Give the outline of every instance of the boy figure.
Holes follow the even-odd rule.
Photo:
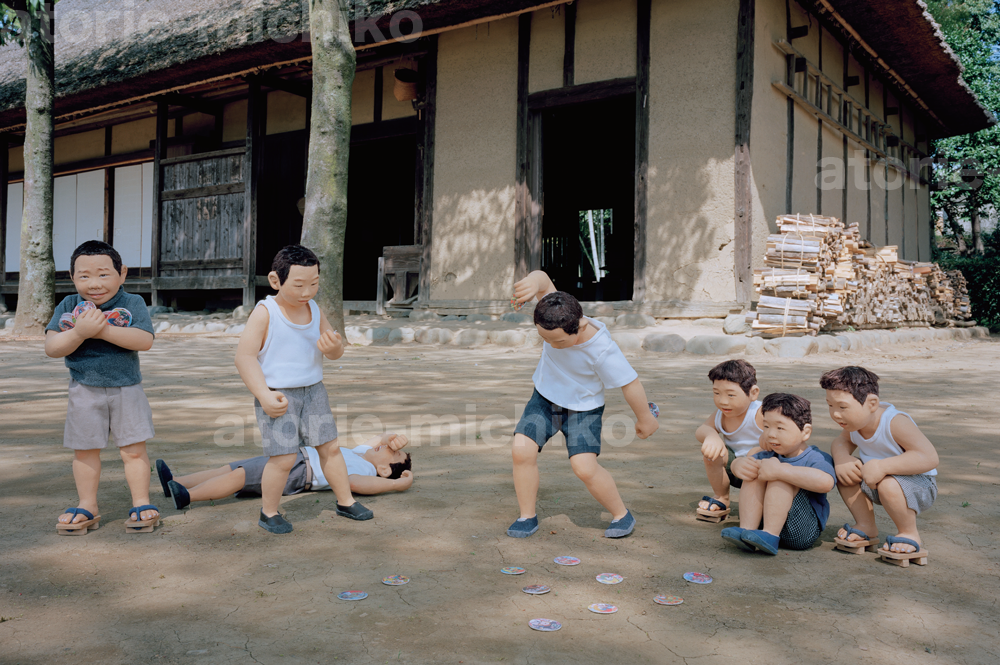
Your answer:
[[[937,495],[936,472],[938,456],[933,445],[920,431],[910,416],[879,398],[878,376],[863,367],[847,366],[825,373],[820,380],[821,387],[825,389],[831,417],[843,430],[831,446],[841,496],[855,520],[855,527],[845,524],[838,534],[839,539],[850,542],[877,541],[878,529],[875,521],[873,504],[883,505],[898,530],[897,536],[888,536],[881,550],[898,554],[921,553],[921,541],[916,524],[916,516],[931,506]],[[851,455],[857,449],[861,459]]]
[[[753,452],[733,462],[733,473],[742,480],[740,512],[740,526],[722,529],[721,536],[748,551],[759,550],[771,555],[777,555],[779,545],[789,549],[804,550],[812,545],[825,527],[830,510],[826,495],[836,485],[832,457],[807,443],[812,431],[810,402],[801,397],[780,392],[766,396],[760,409],[763,413],[763,434],[760,442],[770,451]]]
[[[269,284],[278,293],[258,303],[250,316],[238,343],[236,365],[242,379],[255,398],[255,409],[265,454],[269,458],[261,473],[262,508],[258,524],[270,533],[282,534],[291,532],[293,527],[279,512],[278,506],[300,445],[309,445],[317,450],[320,466],[337,499],[336,514],[358,520],[370,520],[374,514],[352,498],[346,465],[337,440],[337,431],[323,382],[323,356],[334,361],[344,354],[342,339],[312,299],[318,291],[320,265],[317,255],[302,245],[289,245],[277,253],[268,276]]]
[[[584,316],[579,302],[571,295],[558,291],[544,271],[534,271],[515,285],[515,299],[522,304],[538,297],[533,319],[544,342],[541,358],[533,377],[535,389],[515,430],[512,453],[514,483],[521,516],[507,530],[508,537],[529,537],[539,529],[535,507],[539,480],[537,457],[544,444],[560,430],[565,436],[571,467],[597,501],[613,516],[604,537],[617,538],[626,536],[634,530],[635,520],[622,501],[613,478],[596,460],[600,453],[601,431],[605,388],[622,388],[625,399],[637,417],[636,434],[644,440],[658,430],[658,423],[649,410],[646,395],[637,375],[609,334],[604,324]]]
[[[265,455],[230,463],[218,468],[175,478],[163,460],[156,460],[156,468],[165,497],[172,497],[175,507],[179,510],[196,501],[221,500],[234,493],[237,498],[260,497],[262,472],[269,458]],[[413,483],[410,454],[400,451],[409,442],[405,436],[388,432],[380,436],[373,437],[364,444],[351,449],[341,450],[347,469],[352,493],[370,495],[406,491]],[[283,497],[309,491],[331,490],[322,470],[316,448],[306,446],[298,452],[283,491]]]
[[[733,461],[746,455],[752,449],[758,446],[762,432],[763,417],[754,367],[744,360],[727,360],[712,368],[708,375],[713,384],[713,398],[717,411],[696,429],[696,438],[702,444],[701,449],[708,478],[715,497],[704,496],[698,505],[698,518],[707,521],[720,521],[730,513],[729,500],[730,486],[741,488],[742,480],[734,475],[731,469]]]
[[[149,503],[150,472],[145,442],[154,435],[151,410],[143,390],[138,351],[150,350],[154,339],[152,322],[142,297],[124,292],[127,269],[117,251],[107,243],[92,239],[79,245],[71,255],[70,275],[77,292],[61,300],[46,328],[45,353],[51,358],[64,358],[70,373],[64,446],[74,450],[73,473],[79,497],[78,507],[67,509],[57,520],[58,533],[84,534],[100,525],[97,497],[101,469],[100,450],[106,447],[110,435],[119,449],[133,505],[125,525],[129,531],[150,530],[158,523],[159,510]]]

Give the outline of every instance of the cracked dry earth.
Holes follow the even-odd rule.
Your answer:
[[[122,525],[129,504],[120,459],[106,453],[101,496],[102,528],[84,537],[58,537],[53,524],[61,510],[76,501],[68,451],[61,447],[68,373],[60,361],[45,358],[40,340],[0,343],[0,663],[587,663],[598,662],[695,664],[768,663],[1000,663],[997,596],[1000,460],[996,458],[1000,343],[995,339],[893,348],[892,354],[826,355],[795,361],[762,357],[753,359],[763,392],[792,391],[814,402],[815,442],[826,450],[835,434],[817,381],[821,371],[844,364],[865,364],[882,376],[883,397],[911,413],[940,451],[940,496],[919,521],[930,565],[903,568],[830,549],[836,528],[850,517],[839,496],[831,495],[832,516],[820,544],[805,552],[782,551],[776,558],[742,553],[718,537],[722,526],[695,522],[692,509],[708,488],[693,431],[712,409],[707,372],[720,358],[639,354],[630,358],[661,412],[661,429],[650,440],[606,447],[602,462],[613,474],[639,525],[632,537],[616,541],[601,538],[607,518],[570,471],[563,446],[552,445],[541,455],[540,532],[526,540],[507,539],[504,529],[516,515],[508,446],[515,406],[527,401],[538,350],[442,350],[434,347],[350,348],[343,359],[326,365],[326,379],[344,441],[361,440],[383,426],[411,434],[416,481],[410,492],[367,498],[377,517],[363,524],[335,517],[331,492],[289,496],[282,505],[296,529],[290,536],[270,536],[255,525],[260,501],[229,499],[179,512],[155,490],[152,499],[163,508],[163,525],[151,534],[125,535]],[[236,338],[177,338],[159,341],[141,359],[158,432],[148,450],[184,474],[256,454],[251,401],[232,364]],[[533,632],[526,623],[541,616],[564,623],[557,633]],[[606,417],[630,415],[619,390],[609,394]],[[712,574],[712,585],[687,584],[681,576],[690,570]],[[359,603],[336,600],[337,591],[364,589],[370,596]],[[652,604],[657,593],[681,595],[685,603],[674,608]],[[620,612],[602,617],[586,610],[592,602],[615,603]],[[594,580],[602,571],[622,574],[624,583],[605,587]],[[519,591],[526,584],[548,584],[554,591],[534,598]],[[571,569],[551,563],[556,555],[577,555],[584,563]],[[406,587],[383,586],[379,580],[393,573],[411,577]],[[436,425],[412,432],[412,417],[437,416]],[[499,574],[505,564],[528,568],[520,578]],[[879,531],[892,534],[890,521],[879,508]],[[610,427],[612,436],[624,438],[624,425]]]

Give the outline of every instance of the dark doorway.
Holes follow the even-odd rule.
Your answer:
[[[541,122],[543,210],[542,225],[542,267],[552,278],[558,288],[572,294],[582,301],[611,301],[632,299],[634,267],[635,117],[635,95],[631,94],[604,100],[557,107],[540,111],[537,120]]]
[[[257,258],[257,275],[267,275],[270,271],[274,256],[284,246],[300,243],[303,217],[299,210],[299,201],[305,195],[307,135],[305,130],[268,135],[264,138],[258,201]],[[257,289],[266,294],[272,294],[271,288]]]
[[[415,134],[351,143],[348,188],[348,218],[345,242],[344,277],[344,300],[376,300],[377,274],[377,262],[385,245],[414,245],[414,218],[416,139]]]

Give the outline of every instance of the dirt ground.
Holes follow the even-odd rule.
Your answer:
[[[719,357],[632,355],[649,396],[661,409],[661,430],[647,441],[630,441],[623,422],[630,413],[619,390],[609,394],[605,432],[618,440],[601,457],[639,522],[634,535],[619,541],[601,537],[608,518],[569,469],[564,447],[553,441],[541,455],[540,532],[526,540],[507,538],[504,530],[517,515],[508,448],[516,406],[528,401],[538,350],[354,347],[325,371],[343,442],[360,441],[384,427],[411,434],[415,482],[411,491],[363,499],[377,517],[361,523],[335,517],[331,492],[289,496],[282,505],[296,530],[288,536],[269,535],[255,525],[260,501],[229,499],[177,512],[152,481],[164,524],[151,535],[127,535],[122,527],[130,502],[119,457],[106,453],[100,499],[103,527],[84,537],[58,537],[53,522],[65,506],[77,505],[68,451],[61,447],[68,374],[61,361],[45,358],[40,341],[0,342],[0,663],[594,663],[599,662],[693,664],[771,663],[1000,663],[998,627],[1000,479],[997,394],[1000,340],[994,339],[895,347],[887,354],[820,355],[797,361],[755,356],[762,392],[793,391],[813,401],[815,442],[827,451],[835,432],[817,382],[821,371],[845,364],[864,364],[882,376],[882,396],[910,413],[940,451],[940,493],[933,509],[918,518],[930,565],[901,569],[874,558],[831,551],[833,534],[850,516],[838,495],[831,495],[832,515],[819,545],[805,552],[782,551],[776,558],[743,553],[719,538],[721,527],[694,521],[693,506],[708,488],[693,431],[713,409],[706,373]],[[141,359],[158,435],[149,442],[150,459],[162,458],[181,474],[256,455],[251,399],[232,365],[236,339],[174,335],[160,338]],[[564,623],[559,633],[530,631],[528,620],[541,617]],[[709,573],[715,582],[701,587],[681,579],[688,570]],[[616,603],[619,613],[602,617],[586,610],[594,602]],[[681,595],[685,603],[669,608],[651,602],[657,593]],[[532,598],[519,590],[527,584],[548,584],[554,592]],[[335,594],[354,588],[370,594],[361,602],[339,601]],[[626,577],[617,587],[597,584],[595,575],[616,572]],[[406,587],[383,586],[381,578],[394,573],[411,577]],[[558,555],[577,555],[583,564],[568,569],[551,562]],[[505,564],[528,568],[520,578],[500,574]],[[891,522],[879,508],[879,531],[893,534]],[[433,424],[412,429],[425,415]]]

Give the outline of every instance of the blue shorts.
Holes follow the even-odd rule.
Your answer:
[[[554,404],[542,396],[535,389],[514,432],[528,437],[537,444],[540,452],[544,444],[559,431],[564,434],[569,457],[583,453],[593,453],[600,456],[601,444],[602,418],[605,405],[588,411],[573,411]]]

